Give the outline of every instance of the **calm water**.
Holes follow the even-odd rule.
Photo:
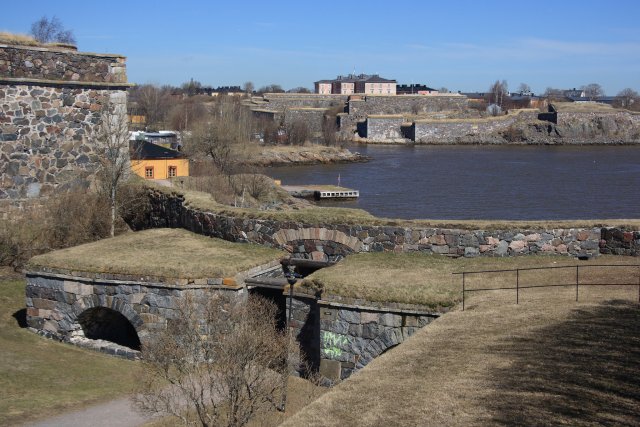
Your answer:
[[[516,220],[561,219],[640,218],[640,147],[624,146],[599,147],[503,146],[358,146],[348,147],[374,158],[368,163],[267,168],[266,174],[287,184],[337,184],[340,175],[341,185],[360,190],[360,199],[353,202],[331,202],[330,205],[361,208],[377,216],[394,218],[465,219],[512,219]]]

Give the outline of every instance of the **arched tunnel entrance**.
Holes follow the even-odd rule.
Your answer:
[[[140,350],[141,344],[136,330],[126,317],[120,313],[112,309],[103,307],[94,307],[85,311],[78,316],[78,322],[82,328],[85,338],[106,340],[135,350]]]

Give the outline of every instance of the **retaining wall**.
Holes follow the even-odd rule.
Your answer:
[[[330,95],[308,94],[277,94],[267,93],[269,94],[264,94],[263,99],[268,102],[262,106],[265,108],[273,110],[282,111],[288,108],[321,108],[326,109],[338,105],[342,105],[347,101],[348,97],[347,95]]]
[[[398,115],[394,115],[392,116],[368,116],[364,128],[365,133],[360,135],[370,141],[381,142],[407,142],[401,130],[404,120],[402,116]]]
[[[325,109],[321,108],[290,108],[285,110],[284,115],[284,123],[286,127],[297,121],[301,121],[305,123],[312,135],[321,134],[323,124]]]
[[[180,227],[197,233],[239,242],[251,242],[286,249],[293,257],[320,260],[336,260],[353,252],[376,252],[385,251],[408,252],[416,251],[457,256],[515,256],[539,254],[551,254],[569,256],[589,255],[594,256],[599,254],[601,249],[614,250],[612,241],[603,238],[604,229],[599,228],[484,230],[467,230],[444,228],[412,226],[310,223],[234,217],[228,214],[201,211],[184,205],[184,196],[176,193],[166,193],[160,190],[149,189],[150,211],[144,222],[130,225],[135,228]],[[640,247],[640,237],[636,232],[625,230],[632,233],[626,254],[637,255]]]
[[[466,141],[473,142],[482,142],[489,138],[493,138],[496,133],[507,130],[517,122],[524,120],[537,120],[538,111],[519,110],[517,113],[509,115],[483,119],[471,120],[418,120],[414,123],[412,132],[415,143],[424,143],[453,144]]]

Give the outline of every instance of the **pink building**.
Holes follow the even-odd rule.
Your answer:
[[[315,93],[325,95],[332,94],[332,81],[330,80],[322,80],[314,83],[315,87]]]
[[[345,77],[339,76],[333,80],[323,80],[315,82],[315,92],[318,94],[340,94],[344,95],[359,94],[363,94],[396,95],[396,80],[385,79],[377,75],[368,75],[364,74],[356,75],[351,74]]]

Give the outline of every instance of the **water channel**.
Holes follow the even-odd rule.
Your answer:
[[[369,163],[277,167],[267,168],[264,173],[287,184],[337,184],[360,191],[360,198],[354,201],[322,202],[334,206],[361,208],[379,217],[413,219],[492,219],[533,220],[598,219],[640,218],[640,146],[404,146],[356,145],[348,148],[374,158]]]

